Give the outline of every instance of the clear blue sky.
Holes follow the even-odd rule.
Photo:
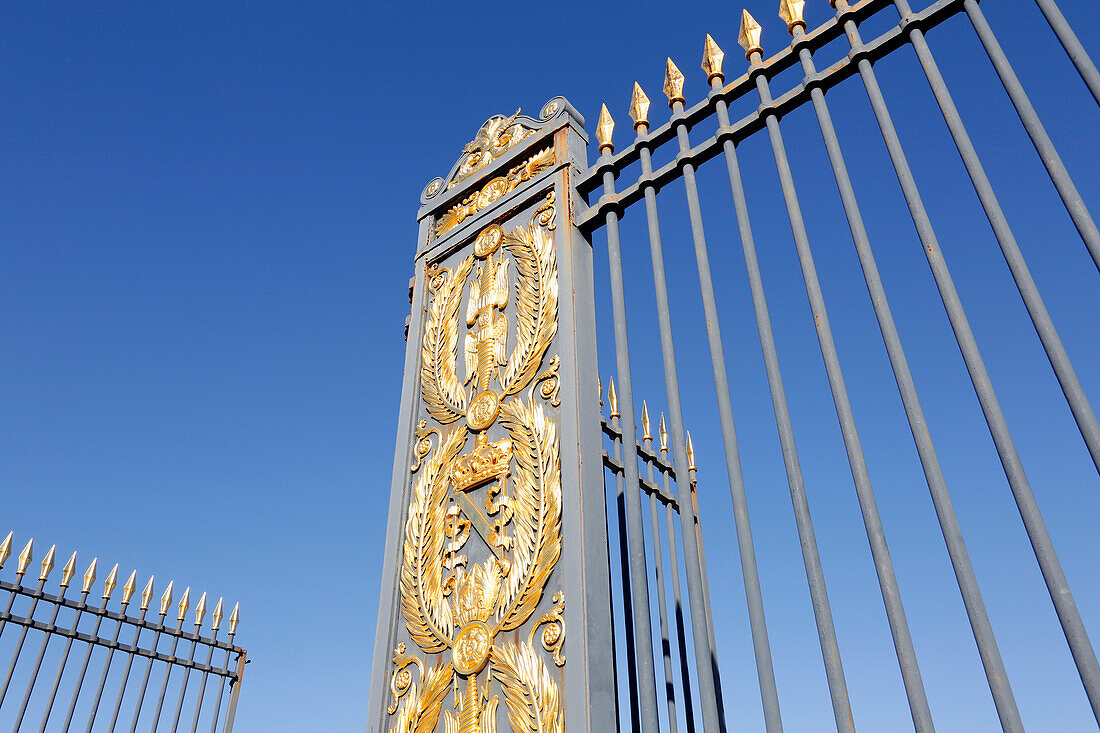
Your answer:
[[[636,78],[654,98],[653,119],[665,119],[659,90],[666,54],[681,64],[690,101],[705,91],[698,63],[707,31],[726,49],[730,77],[744,69],[736,44],[739,6],[704,2],[503,4],[234,3],[4,3],[0,13],[0,474],[4,530],[184,584],[242,603],[240,642],[252,652],[238,718],[240,731],[359,730],[364,721],[402,361],[418,194],[428,179],[446,172],[485,117],[566,95],[591,123],[606,100],[627,135],[626,107]],[[885,281],[1025,722],[1032,731],[1091,730],[1094,725],[858,80],[850,80],[829,97]],[[993,709],[811,112],[803,109],[782,122],[827,301],[936,721],[940,731],[993,730]],[[904,48],[876,67],[1086,624],[1100,639],[1098,480],[910,49]],[[766,139],[745,142],[742,157],[766,285],[858,727],[874,732],[911,726]],[[828,731],[831,715],[724,171],[717,161],[702,169],[703,207],[717,278],[752,516],[787,731]],[[1099,278],[965,19],[956,18],[929,38],[1087,392],[1100,401]],[[681,186],[660,197],[688,418],[699,455],[705,530],[729,717],[737,729],[760,729],[761,716]],[[983,4],[1088,203],[1100,214],[1100,114],[1033,4],[993,0]],[[642,216],[632,213],[623,223],[631,280],[636,389],[658,407],[662,388]],[[603,374],[613,365],[603,239],[596,239]],[[1062,2],[1093,56],[1100,54],[1093,2]],[[772,2],[750,0],[770,53],[786,42]],[[812,27],[828,16],[826,0],[813,0],[806,11]]]

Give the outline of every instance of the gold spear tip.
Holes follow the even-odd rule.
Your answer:
[[[662,411],[660,416],[659,425],[660,449],[662,453],[667,453],[668,449],[668,434],[666,426],[665,417]]]
[[[189,595],[190,590],[188,586],[180,600],[178,606],[178,613],[177,620],[182,622],[184,619],[186,611],[190,608]]]
[[[131,573],[123,587],[123,593],[122,602],[124,605],[128,605],[136,588],[136,569],[131,572]]]
[[[760,25],[751,15],[747,10],[743,10],[738,42],[745,50],[746,54],[746,59],[749,59],[754,52],[763,52],[760,43],[762,30]]]
[[[174,582],[174,580],[169,582],[160,600],[159,615],[165,616],[172,601],[172,593]]]
[[[153,596],[154,588],[154,575],[151,575],[141,594],[141,602],[140,609],[145,612],[148,609]]]
[[[612,142],[612,135],[614,127],[614,122],[605,104],[602,105],[597,125],[596,134],[599,145],[599,150],[602,154],[606,147],[609,154],[614,152],[614,146]]]
[[[612,376],[609,380],[608,396],[610,408],[610,417],[612,420],[621,416],[618,409],[618,399],[614,384],[614,380]]]
[[[10,556],[13,536],[13,531],[9,531],[8,535],[0,545],[0,569],[2,569],[6,559]]]
[[[220,596],[212,615],[212,627],[213,631],[219,630],[222,618],[223,618],[223,598]]]
[[[41,566],[41,572],[39,578],[40,582],[47,580],[49,574],[55,565],[54,564],[56,545],[52,545],[43,560]]]
[[[684,103],[684,98],[682,94],[684,83],[684,76],[670,58],[667,57],[665,78],[664,83],[663,90],[668,98],[671,109],[676,101]]]
[[[715,77],[721,82],[724,78],[722,70],[722,66],[724,58],[724,53],[714,40],[710,34],[706,34],[704,49],[704,55],[701,66],[707,74],[708,85]]]
[[[599,404],[602,409],[603,403],[604,405],[603,398],[603,394],[602,379],[598,374],[597,378],[598,382],[598,386]]]
[[[116,563],[105,580],[104,583],[104,591],[102,597],[105,600],[109,599],[117,583],[117,573],[119,565]]]
[[[86,594],[90,592],[92,585],[96,578],[96,572],[98,560],[96,556],[89,566],[83,577],[82,592]]]
[[[652,440],[652,436],[650,432],[651,424],[646,402],[643,398],[643,406],[641,415],[641,419],[643,432],[643,441],[648,442]]]
[[[203,592],[195,608],[195,626],[198,627],[202,625],[206,610],[206,592]]]
[[[686,431],[686,451],[688,462],[688,467],[689,471],[696,471],[694,447],[692,441],[690,431]]]
[[[33,538],[31,538],[26,545],[20,554],[18,559],[17,572],[17,576],[23,576],[33,557]]]
[[[239,619],[239,602],[234,604],[235,605],[230,617],[230,627],[229,631],[230,635],[235,635]]]
[[[650,101],[639,83],[635,82],[631,100],[629,114],[634,122],[634,129],[637,131],[640,126],[649,127],[648,112],[650,105]]]
[[[805,31],[806,25],[803,17],[805,0],[781,0],[780,5],[779,16],[787,25],[788,32],[793,34],[796,27],[801,26]]]
[[[61,589],[69,587],[72,578],[75,574],[75,564],[77,555],[77,551],[74,551],[62,569],[62,578],[60,584]]]

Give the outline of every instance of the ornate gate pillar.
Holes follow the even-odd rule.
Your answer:
[[[436,731],[482,733],[493,731],[608,731],[616,728],[616,699],[597,372],[591,246],[574,225],[575,178],[587,169],[584,119],[560,96],[546,103],[538,120],[517,114],[489,118],[446,178],[433,179],[422,193],[415,270],[369,702],[368,731]]]

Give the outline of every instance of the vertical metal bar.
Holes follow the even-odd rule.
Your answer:
[[[68,636],[63,651],[62,657],[58,665],[56,674],[42,719],[39,728],[40,733],[45,730],[56,697],[73,641],[73,636]],[[77,631],[82,613],[83,607],[91,588],[83,590],[80,599],[81,608],[76,611],[70,630],[71,634]]]
[[[711,359],[716,388],[726,461],[743,577],[765,720],[769,733],[777,733],[782,727],[776,686],[749,517],[720,333],[707,260],[705,239],[696,239],[695,246],[699,266]],[[644,192],[667,394],[676,394],[676,400],[669,399],[670,417],[673,423],[674,445],[683,445],[682,420],[679,403],[679,391],[671,326],[663,256],[654,186],[646,185]],[[648,144],[648,125],[640,123],[636,125],[641,168],[644,176],[652,175],[651,155]],[[677,465],[687,467],[686,450],[682,459],[677,452]],[[717,664],[711,660],[711,677],[717,679]],[[721,686],[712,681],[713,690],[717,693]],[[714,643],[708,631],[708,645]],[[724,716],[720,716],[720,724],[724,726]],[[704,614],[707,602],[704,597]]]
[[[158,628],[154,635],[153,641],[150,650],[153,655],[149,658],[140,688],[139,695],[135,708],[130,729],[130,733],[135,733],[143,704],[144,697],[150,677],[150,675],[157,650],[158,643],[163,631],[163,623],[166,617],[168,609],[168,605],[163,603],[158,620]]]
[[[8,668],[3,686],[0,690],[0,706],[2,706],[5,697],[20,655],[22,647],[30,626],[21,626],[20,634]],[[33,620],[33,615],[46,581],[46,577],[40,577],[38,585],[35,593],[32,597],[30,607],[26,615],[28,621]]]
[[[102,695],[120,633],[126,620],[125,616],[129,603],[129,598],[126,598],[121,605],[119,619],[108,650],[97,686],[96,694],[93,702],[85,732],[90,733],[95,720]]]
[[[639,691],[636,685],[637,673],[635,639],[633,633],[632,597],[630,588],[629,557],[624,481],[621,473],[616,473],[616,510],[623,606],[625,649],[627,665],[627,682],[631,719],[631,730],[639,730],[640,716],[638,695]],[[615,460],[625,462],[621,439],[615,438],[613,442],[613,455]],[[621,431],[616,403],[613,399],[610,417],[613,430]],[[614,382],[610,381],[610,390],[614,393]]]
[[[705,604],[708,635],[711,647],[717,655],[717,648],[714,630],[708,574],[700,520],[696,498],[695,472],[691,471],[691,484],[690,484],[693,515],[693,523],[699,555],[700,571]],[[715,664],[714,671],[717,702],[722,721],[724,721],[724,706],[722,698],[722,690],[719,667]]]
[[[216,733],[217,725],[220,715],[221,702],[227,674],[220,674],[220,678],[215,710],[210,730],[210,733]],[[228,636],[225,661],[222,667],[223,673],[228,671],[230,659],[233,651],[233,643],[235,631],[231,630]]]
[[[200,682],[200,689],[196,703],[191,732],[195,733],[197,729],[203,702],[205,690],[209,673],[209,670],[204,670]],[[208,647],[208,651],[205,664],[208,668],[211,663],[214,649],[217,642],[218,626],[219,625],[215,624],[212,631],[211,643]]]
[[[665,504],[666,531],[670,561],[670,579],[673,589],[673,594],[682,695],[684,702],[684,713],[688,733],[695,733],[694,708],[691,687],[685,624],[681,596],[679,572],[679,555],[676,542],[675,521],[671,504]],[[662,470],[664,494],[671,497],[670,480],[668,473]],[[667,460],[667,447],[662,447],[662,456]]]
[[[89,664],[90,658],[95,646],[95,642],[89,642],[87,646],[65,721],[62,729],[68,731],[73,717],[84,678]],[[94,639],[98,639],[98,631],[103,619],[103,614],[109,599],[109,593],[105,593],[90,635]]]
[[[182,711],[191,668],[189,665],[185,669],[183,682],[181,684],[181,688],[173,721],[172,730],[176,731]],[[198,638],[201,621],[196,615],[195,629],[189,656],[188,661],[193,662],[196,649],[198,645]]]
[[[627,330],[625,298],[617,211],[609,210],[606,215],[606,223],[616,354],[616,363],[619,380],[622,413],[624,458],[623,462],[629,540],[629,567],[633,605],[634,635],[638,666],[637,684],[639,691],[641,730],[647,733],[657,733],[658,721],[650,615],[648,609],[648,581],[645,560],[640,496],[638,490],[639,474],[634,448],[636,432]],[[607,167],[603,174],[605,195],[614,196],[615,177],[610,165],[610,154],[604,151],[599,162]],[[701,599],[697,599],[698,591],[697,568],[694,583],[690,582],[692,564],[688,562],[689,590],[694,618],[702,618]],[[705,726],[709,730],[718,731],[716,713],[714,724]]]
[[[184,618],[184,614],[181,608],[181,613],[179,614],[177,626],[172,635],[173,639],[168,656],[169,658],[166,662],[166,667],[161,689],[159,694],[152,724],[151,730],[155,731],[158,724],[171,673],[175,664],[175,653],[181,635],[181,631]]]
[[[1062,199],[1076,227],[1089,250],[1098,269],[1100,269],[1100,233],[1076,187],[987,21],[975,0],[964,0],[963,5],[974,28],[1029,136],[1059,195]],[[908,2],[903,0],[895,3],[903,18],[910,13]]]
[[[231,733],[234,725],[236,710],[239,698],[241,684],[243,677],[243,672],[246,661],[246,654],[242,651],[239,655],[237,661],[236,677],[231,682],[231,695],[229,704],[227,710],[225,727],[223,733]]]
[[[1094,64],[1054,0],[1035,0],[1038,6],[1096,101],[1100,105],[1100,72]]]
[[[1041,298],[976,153],[929,48],[918,30],[911,32],[911,40],[980,199],[1033,322],[1097,468],[1100,470],[1100,427]],[[1100,666],[1059,567],[1051,569],[1050,575],[1043,571],[1062,626],[1095,716],[1100,722]],[[1049,550],[1053,563],[1058,564],[1051,545]],[[1037,504],[1033,514],[1038,517]]]
[[[61,586],[59,597],[54,603],[54,607],[47,628],[44,632],[43,640],[27,685],[15,723],[13,730],[16,731],[20,728],[28,706],[33,690],[48,644],[56,630],[55,622],[63,603],[64,596],[68,588],[67,583]]]
[[[129,675],[136,652],[144,620],[148,609],[148,601],[143,597],[140,617],[131,644],[134,649],[128,652],[126,662],[120,683],[115,705],[113,709],[109,729],[110,733],[114,731],[120,711],[128,680]],[[155,642],[152,650],[155,652]],[[150,578],[150,590],[152,581]]]
[[[665,590],[665,579],[661,546],[660,524],[658,520],[658,501],[655,493],[650,493],[649,497],[653,554],[654,558],[654,573],[657,596],[661,636],[666,705],[669,723],[669,733],[677,732],[675,689],[674,685]],[[649,484],[656,486],[654,479],[653,462],[646,460],[646,479]],[[651,437],[646,433],[643,438],[646,447],[652,449]]]
[[[813,287],[822,310],[821,317],[825,325],[817,331],[833,388],[834,400],[843,431],[857,493],[886,611],[914,725],[917,731],[933,731],[934,726],[884,531],[839,364],[824,312],[824,305],[816,278],[813,274]],[[846,214],[858,250],[869,247],[869,243],[832,122],[823,91],[817,86],[811,88],[811,97]],[[817,73],[809,49],[802,45],[798,52],[807,79]],[[803,27],[796,25],[792,31],[795,45],[805,36]],[[884,299],[885,319],[891,319]],[[875,310],[882,328],[884,318]],[[878,274],[868,249],[871,265]]]
[[[975,341],[937,240],[871,65],[865,57],[857,61],[860,73],[917,232],[968,369],[984,411],[991,398],[993,408],[997,406]],[[1002,727],[1007,732],[1015,733],[1024,729],[977,583],[956,522],[947,522],[942,512],[939,519],[952,557],[953,565]],[[853,50],[862,44],[856,25],[851,19],[844,19],[844,28]],[[992,420],[988,411],[985,415],[1000,449],[998,437],[1001,433],[1004,423],[997,407],[999,422]],[[836,0],[837,15],[843,15],[848,9],[846,0]],[[946,519],[954,520],[953,511]]]

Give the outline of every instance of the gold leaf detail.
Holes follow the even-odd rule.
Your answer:
[[[553,165],[555,157],[553,148],[549,147],[535,154],[522,163],[509,170],[506,176],[496,177],[484,184],[480,190],[471,194],[440,216],[435,225],[435,232],[438,237],[461,224],[465,219],[480,211],[533,177],[538,173]]]
[[[493,647],[491,659],[491,674],[501,683],[508,711],[508,719],[513,731],[527,733],[561,733],[564,729],[564,711],[560,702],[558,689],[547,668],[538,657],[532,645],[528,643],[516,644],[508,642]]]
[[[543,357],[557,331],[558,289],[556,254],[551,236],[539,226],[533,224],[518,228],[505,235],[504,244],[515,260],[518,279],[516,300],[517,339],[501,383],[505,395],[516,394],[523,390],[534,376]]]
[[[428,670],[420,680],[422,688],[418,691],[416,683],[412,683],[411,688],[396,718],[392,733],[435,733],[443,701],[447,695],[453,674],[451,662],[441,662],[435,667]]]
[[[422,393],[430,415],[442,424],[448,424],[465,416],[467,399],[463,386],[459,383],[456,373],[458,345],[458,311],[465,281],[474,264],[474,256],[470,255],[460,263],[454,271],[446,268],[434,268],[428,271],[429,282],[435,294],[430,309],[423,343],[421,375]]]

